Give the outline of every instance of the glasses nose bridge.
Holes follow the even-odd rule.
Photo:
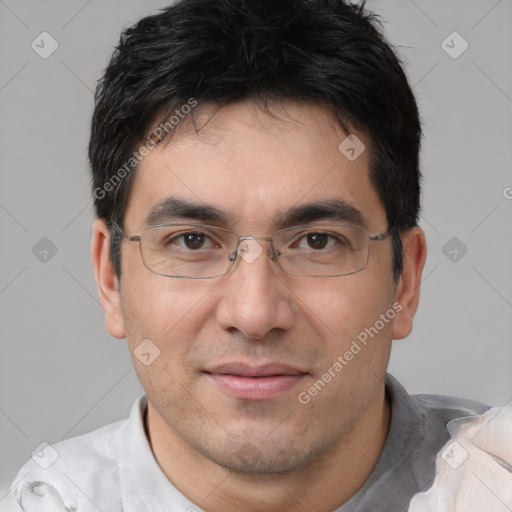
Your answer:
[[[261,240],[268,241],[272,243],[273,241],[273,237],[266,237],[248,236],[238,236],[238,245],[244,241],[249,240],[256,240],[254,241]]]
[[[273,244],[274,240],[274,237],[269,237],[247,236],[237,236],[238,240],[236,247],[231,254],[231,259],[233,262],[237,255],[241,257],[241,253],[245,252],[243,248],[244,246],[244,242],[255,241],[259,246],[258,241],[264,241],[270,243],[270,248],[269,255],[270,259],[275,259],[276,255],[276,251]],[[261,248],[261,252],[263,252],[263,248]]]

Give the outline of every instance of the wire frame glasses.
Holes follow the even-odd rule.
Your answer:
[[[284,272],[295,276],[314,277],[335,277],[357,273],[364,269],[368,263],[370,242],[384,240],[391,235],[393,227],[387,233],[371,234],[368,229],[359,226],[331,223],[286,228],[275,232],[271,237],[239,236],[229,229],[205,224],[162,224],[146,227],[140,235],[127,235],[114,223],[114,229],[128,241],[138,242],[143,263],[152,272],[163,276],[176,278],[205,279],[226,275],[238,259],[242,259],[247,263],[252,263],[266,252],[269,258],[276,262]]]

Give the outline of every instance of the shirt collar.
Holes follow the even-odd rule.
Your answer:
[[[435,471],[435,454],[449,437],[443,422],[438,426],[439,430],[428,432],[428,410],[415,398],[411,397],[398,381],[388,374],[386,378],[386,394],[391,410],[390,430],[382,453],[372,473],[361,490],[335,512],[354,510],[357,506],[372,500],[380,493],[384,493],[398,508],[403,507],[415,492],[430,485]],[[120,432],[117,448],[118,452],[121,498],[124,512],[205,512],[201,508],[187,499],[169,480],[156,461],[147,437],[144,426],[147,404],[147,396],[143,395],[137,399],[132,408],[129,419]],[[391,492],[390,483],[399,478],[401,482],[401,493]],[[381,489],[389,486],[389,494]],[[371,487],[373,492],[367,493]]]
[[[334,512],[346,512],[358,510],[406,510],[411,496],[420,489],[430,486],[435,470],[432,442],[437,443],[441,446],[446,438],[447,432],[444,436],[439,432],[429,432],[427,411],[417,399],[408,394],[404,387],[391,375],[387,373],[385,388],[391,416],[388,435],[381,454],[372,472],[360,490]]]
[[[199,512],[204,512],[177,490],[160,468],[154,456],[145,431],[144,424],[147,407],[147,396],[141,395],[132,407],[129,419],[120,432],[117,443],[122,507],[123,512],[158,512],[162,511],[179,512],[189,512],[193,510]]]

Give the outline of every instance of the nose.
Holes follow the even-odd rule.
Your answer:
[[[275,262],[269,258],[270,251],[267,247],[267,242],[259,242],[255,239],[246,238],[242,239],[237,251],[237,261],[225,277],[220,290],[221,298],[217,307],[217,321],[222,328],[229,331],[238,331],[248,338],[253,339],[263,339],[266,334],[275,329],[288,330],[293,326],[296,316],[292,291],[286,286],[281,270]]]

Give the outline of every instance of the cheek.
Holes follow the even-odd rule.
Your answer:
[[[303,311],[308,323],[315,331],[317,342],[321,348],[321,357],[299,398],[306,402],[312,417],[324,417],[326,410],[344,410],[348,418],[356,418],[374,397],[384,379],[391,349],[392,327],[396,311],[393,307],[394,299],[392,281],[384,277],[379,280],[373,272],[369,271],[326,281],[316,288],[309,287],[307,296],[305,288],[302,293],[309,308],[304,307]]]
[[[201,309],[202,298],[206,297],[215,283],[209,279],[201,282],[194,280],[170,278],[153,273],[144,266],[139,253],[132,252],[123,261],[121,281],[121,297],[123,312],[128,330],[132,335],[139,334],[160,338],[172,332],[175,327],[179,325],[180,332],[187,328],[193,327],[189,319],[198,313]]]
[[[322,365],[328,368],[349,350],[354,354],[347,354],[351,366],[361,366],[371,363],[371,367],[380,366],[380,361],[387,362],[391,343],[393,320],[396,313],[393,309],[394,295],[392,280],[386,277],[379,279],[369,268],[367,272],[315,282],[304,283],[303,289],[297,288],[296,293],[301,309],[301,315],[313,332],[323,352]],[[357,361],[358,365],[351,362]]]
[[[183,370],[187,352],[193,350],[200,330],[211,313],[207,298],[214,283],[206,281],[202,283],[168,278],[151,273],[145,269],[145,273],[133,272],[126,281],[122,283],[121,300],[123,315],[127,331],[127,339],[134,364],[141,380],[146,381],[151,375],[156,376],[165,362],[171,364],[179,373]],[[137,359],[138,348],[144,340],[149,340],[158,348],[154,351],[159,353],[158,358],[148,368]]]

